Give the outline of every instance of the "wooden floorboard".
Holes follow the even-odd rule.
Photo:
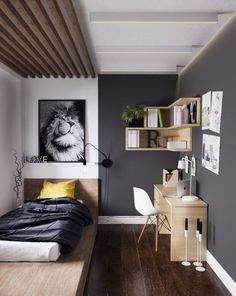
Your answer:
[[[132,228],[128,228],[127,225],[122,225],[121,228],[122,236],[121,255],[122,263],[121,261],[122,267],[123,277],[125,281],[125,295],[149,296],[146,292],[145,283],[141,265],[136,246],[136,240]]]
[[[141,241],[138,246],[137,241],[140,233],[140,229],[139,225],[135,225],[133,226],[134,230],[135,240],[139,258],[141,264],[142,270],[143,275],[147,293],[147,296],[150,295],[165,295],[165,291],[161,278],[160,272],[157,266],[152,251],[153,246],[151,246],[146,236],[146,235],[148,231],[143,235],[142,241]]]
[[[157,253],[155,251],[155,235],[152,226],[148,228],[139,244],[137,244],[137,239],[143,225],[99,225],[95,247],[87,280],[84,296],[191,296],[228,296],[230,294],[206,263],[206,272],[202,273],[195,271],[194,266],[186,267],[182,266],[179,262],[170,262],[169,258],[170,248],[170,235],[159,235],[159,249]]]

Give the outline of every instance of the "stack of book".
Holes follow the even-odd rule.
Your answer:
[[[147,127],[158,128],[158,127],[161,128],[163,127],[163,124],[162,117],[160,109],[156,108],[150,108],[152,107],[148,108],[147,109]]]
[[[139,130],[128,130],[128,148],[139,148]]]

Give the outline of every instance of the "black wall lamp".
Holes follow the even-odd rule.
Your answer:
[[[110,154],[106,155],[105,153],[100,150],[95,146],[91,143],[86,143],[85,148],[86,151],[86,147],[89,145],[90,145],[95,149],[101,154],[105,157],[104,158],[101,163],[98,164],[101,164],[103,167],[108,168],[112,167],[113,163],[111,159],[110,158]],[[86,156],[83,161],[83,166],[85,167],[87,163]]]

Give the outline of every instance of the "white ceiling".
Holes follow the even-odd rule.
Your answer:
[[[78,14],[88,47],[98,73],[176,73],[177,69],[182,68],[187,65],[202,48],[224,25],[236,10],[236,0],[134,0],[73,0],[74,5]],[[216,22],[206,22],[208,17]],[[202,22],[196,22],[198,18]],[[192,18],[192,22],[188,21]]]

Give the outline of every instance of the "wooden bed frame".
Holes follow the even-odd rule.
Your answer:
[[[95,240],[97,230],[98,212],[98,179],[78,179],[76,182],[76,197],[83,200],[85,204],[89,207],[91,214],[93,218],[94,224],[86,227],[83,231],[82,237],[77,247],[70,254],[60,257],[57,262],[38,262],[0,263],[0,295],[35,296],[75,296],[73,295],[82,296],[85,284]],[[38,196],[43,184],[43,179],[24,179],[24,195],[25,199],[34,199]],[[65,181],[67,179],[47,179],[53,182]]]

